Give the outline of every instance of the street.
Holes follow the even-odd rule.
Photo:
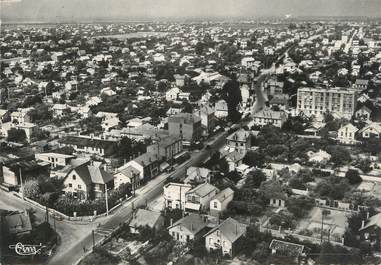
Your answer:
[[[133,208],[135,208],[146,205],[150,201],[155,199],[162,193],[164,184],[167,178],[179,178],[183,176],[187,168],[191,166],[195,166],[199,165],[209,157],[213,151],[211,150],[218,150],[225,144],[226,132],[221,132],[214,137],[208,144],[210,145],[210,149],[204,149],[199,152],[192,153],[191,158],[177,168],[171,174],[162,174],[149,182],[144,186],[136,190],[136,197],[126,203],[109,216],[105,218],[97,219],[95,223],[99,223],[99,227],[95,228],[96,224],[88,224],[87,234],[75,241],[71,241],[73,245],[62,245],[58,247],[57,251],[48,264],[56,265],[69,264],[75,264],[84,254],[83,249],[89,250],[93,247],[92,229],[95,229],[94,238],[95,243],[100,242],[104,237],[108,235],[123,222],[125,222],[131,218]]]

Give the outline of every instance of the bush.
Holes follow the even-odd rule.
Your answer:
[[[23,189],[23,192],[24,196],[33,200],[39,197],[40,195],[40,191],[39,184],[37,180],[29,180],[25,182],[22,189]]]
[[[358,171],[353,169],[349,169],[346,173],[345,175],[346,179],[348,179],[349,184],[353,185],[358,184],[362,182],[362,179]]]

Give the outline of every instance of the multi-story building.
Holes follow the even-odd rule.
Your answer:
[[[201,120],[198,116],[190,113],[179,113],[168,118],[168,126],[169,134],[179,136],[185,142],[191,143],[200,139],[202,133]]]
[[[166,161],[171,164],[173,164],[175,156],[183,151],[183,149],[182,140],[177,136],[168,136],[161,139],[155,143],[147,147],[147,153],[156,154],[158,155],[160,161]]]
[[[207,135],[213,131],[216,125],[216,121],[215,112],[214,108],[210,107],[209,105],[205,104],[206,105],[202,105],[199,110],[194,111],[194,114],[199,117],[200,117],[204,135]]]
[[[287,115],[286,112],[282,111],[276,111],[269,109],[263,109],[253,115],[253,119],[254,125],[260,126],[271,125],[281,128],[284,123],[287,119]]]
[[[338,115],[344,118],[350,119],[354,113],[356,107],[357,95],[356,90],[348,88],[331,88],[327,89],[321,88],[313,88],[306,87],[298,89],[297,98],[297,112],[302,113],[308,116],[317,115],[322,115],[327,112]]]

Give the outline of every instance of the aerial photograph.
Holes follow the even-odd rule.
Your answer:
[[[361,265],[381,265],[381,0],[0,0],[0,265]]]

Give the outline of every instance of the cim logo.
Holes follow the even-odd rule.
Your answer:
[[[41,254],[41,250],[47,246],[43,246],[41,243],[38,245],[25,245],[19,242],[18,244],[12,245],[9,246],[10,249],[14,249],[17,254],[23,256],[28,256],[32,255]]]

